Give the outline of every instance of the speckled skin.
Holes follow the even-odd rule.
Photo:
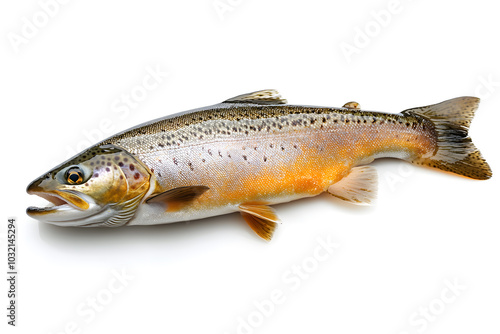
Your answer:
[[[266,105],[231,103],[224,103],[156,120],[119,134],[99,144],[112,144],[124,149],[149,168],[156,179],[155,194],[178,187],[203,185],[211,188],[189,205],[177,211],[170,211],[164,207],[143,203],[129,224],[156,224],[195,219],[237,211],[240,204],[251,202],[272,204],[317,195],[348,174],[352,167],[370,162],[378,157],[394,157],[407,160],[429,157],[436,152],[436,135],[431,121],[413,114],[391,114],[359,111],[351,109],[285,105]]]

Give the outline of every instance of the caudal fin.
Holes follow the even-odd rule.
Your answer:
[[[475,97],[460,97],[433,105],[405,110],[403,113],[417,115],[424,117],[430,120],[434,125],[437,136],[437,149],[435,154],[429,158],[420,158],[411,162],[424,165],[476,179],[488,179],[492,176],[492,172],[488,164],[477,149],[468,135],[468,130],[471,122],[480,100]]]

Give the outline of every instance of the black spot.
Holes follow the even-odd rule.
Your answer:
[[[135,170],[135,166],[132,164],[130,164],[129,167],[130,170],[133,171]]]
[[[136,172],[134,175],[134,179],[137,179],[135,180],[139,179],[140,175],[140,174]]]

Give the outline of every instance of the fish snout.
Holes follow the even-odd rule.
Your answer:
[[[45,183],[50,179],[50,173],[47,173],[47,174],[31,182],[28,186],[26,190],[28,194],[38,194],[36,193],[47,191]]]

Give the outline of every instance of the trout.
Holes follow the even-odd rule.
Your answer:
[[[477,97],[460,97],[432,105],[410,109],[395,114],[360,110],[358,102],[348,102],[342,108],[290,105],[274,90],[263,90],[235,97],[218,104],[173,115],[142,124],[113,136],[91,147],[56,167],[32,182],[27,189],[28,193],[40,196],[51,202],[47,207],[28,207],[27,214],[35,219],[60,226],[111,227],[160,224],[199,219],[239,211],[251,228],[263,239],[270,240],[278,222],[277,216],[271,205],[313,196],[326,192],[343,200],[357,204],[369,204],[375,198],[377,190],[377,174],[374,167],[368,166],[374,159],[390,157],[476,179],[483,180],[492,177],[491,169],[468,135],[468,128],[479,103]]]

